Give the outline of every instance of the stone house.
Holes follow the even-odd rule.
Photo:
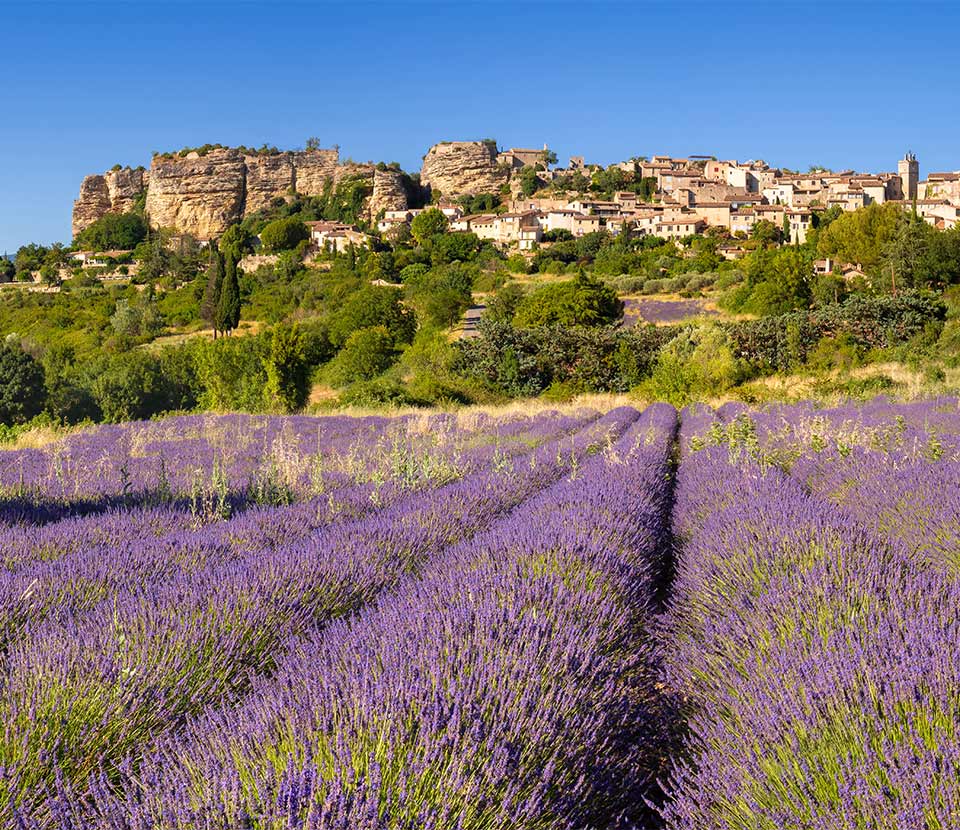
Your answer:
[[[692,215],[675,219],[665,219],[661,217],[653,234],[666,239],[682,239],[692,235],[702,233],[707,225],[702,218],[696,215]]]
[[[341,254],[351,247],[369,247],[370,240],[368,236],[359,230],[356,226],[330,221],[315,221],[306,223],[309,230],[312,243],[317,249],[334,251]]]

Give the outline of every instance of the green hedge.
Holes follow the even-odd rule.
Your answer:
[[[579,391],[626,391],[648,375],[660,348],[677,333],[668,327],[643,326],[627,330],[613,326],[587,328],[552,326],[518,329],[508,323],[480,320],[480,337],[458,341],[453,372],[480,380],[501,391],[514,396],[529,396],[538,394],[554,383],[564,383]]]
[[[872,298],[855,296],[840,304],[831,305],[812,311],[802,311],[731,324],[725,327],[735,355],[760,371],[785,371],[805,361],[809,353],[823,337],[837,337],[845,334],[857,345],[867,348],[886,348],[903,343],[920,333],[931,320],[945,320],[946,306],[936,295],[917,292],[904,292],[898,295]]]

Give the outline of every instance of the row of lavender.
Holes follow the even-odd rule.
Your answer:
[[[177,733],[151,735],[150,749],[79,785],[86,797],[64,784],[36,811],[63,826],[128,827],[581,827],[637,805],[659,748],[660,706],[645,627],[649,621],[659,552],[668,519],[668,461],[675,416],[670,408],[654,408],[637,423],[635,411],[615,411],[601,420],[617,434],[636,422],[609,452],[598,454],[474,536],[464,533],[383,601],[344,621],[293,638],[271,676],[258,679],[243,704],[207,710]],[[541,486],[558,477],[554,470],[535,476]],[[512,480],[523,487],[519,469]]]
[[[201,721],[208,706],[230,714],[252,690],[276,682],[306,649],[323,649],[338,630],[335,620],[362,610],[386,590],[396,589],[397,602],[416,600],[420,585],[438,586],[467,555],[492,568],[510,553],[518,564],[528,559],[508,527],[533,546],[541,536],[530,520],[553,522],[558,533],[565,519],[599,517],[603,501],[583,502],[579,492],[608,468],[635,471],[657,461],[656,488],[618,489],[638,500],[654,498],[663,522],[665,468],[674,413],[654,412],[632,430],[630,440],[645,445],[638,450],[616,441],[638,414],[624,409],[601,418],[554,422],[575,433],[513,458],[499,450],[493,466],[427,492],[406,492],[387,508],[358,519],[335,521],[296,540],[252,547],[197,545],[172,568],[143,566],[157,558],[153,551],[138,559],[129,544],[99,551],[93,571],[107,563],[115,581],[90,601],[54,593],[44,613],[12,623],[0,672],[0,713],[6,726],[0,745],[0,805],[10,805],[19,821],[70,827],[69,810],[85,810],[95,793],[98,812],[77,820],[82,827],[121,820],[101,800],[145,779],[139,767],[165,748],[167,737]],[[567,483],[565,502],[539,501],[526,522],[519,518],[471,549],[470,540],[563,476]],[[613,526],[643,554],[652,550],[664,533],[627,515],[627,525]],[[556,569],[556,579],[565,585],[577,567],[562,560],[561,550],[543,549],[544,561],[527,578],[537,582],[542,569]],[[86,593],[89,577],[71,580],[78,563],[63,568],[63,591]],[[642,559],[630,562],[617,558],[621,568],[637,568],[636,585],[649,584]],[[420,669],[436,664],[438,641],[425,642]],[[402,588],[438,558],[447,565],[432,566],[428,580]],[[572,539],[588,541],[602,529],[585,524]],[[302,790],[302,784],[279,783],[276,798],[290,800],[283,793]],[[510,606],[524,623],[528,612],[537,621],[536,607]],[[595,555],[625,556],[631,551],[601,546]],[[148,821],[129,804],[119,812],[130,820]],[[154,548],[183,550],[163,536]],[[120,578],[132,557],[138,577]],[[352,791],[355,782],[345,771],[341,785]],[[629,583],[626,571],[607,578]],[[589,587],[604,594],[611,588],[594,585],[595,573]],[[319,775],[314,766],[300,771],[308,777]],[[443,628],[429,627],[420,632],[438,634]],[[330,685],[349,678],[329,676]],[[298,744],[291,757],[307,750]],[[383,639],[379,633],[366,647]]]
[[[411,487],[458,478],[474,452],[533,439],[558,416],[553,413],[534,418],[451,415],[350,418],[346,417],[188,416],[123,425],[106,425],[74,435],[45,448],[0,453],[0,523],[38,523],[116,506],[174,504],[203,517],[226,513],[250,503],[288,503],[327,494],[346,485],[366,483],[377,489],[391,485]]]
[[[681,443],[688,452],[679,468],[673,527],[679,554],[673,595],[661,629],[665,683],[687,701],[688,738],[669,781],[662,815],[669,828],[839,828],[890,827],[931,830],[960,826],[960,587],[956,569],[960,556],[960,470],[957,463],[960,410],[955,399],[905,406],[879,401],[863,409],[786,408],[752,415],[735,406],[717,413],[690,413]]]

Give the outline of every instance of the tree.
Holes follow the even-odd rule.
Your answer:
[[[255,247],[255,237],[249,229],[238,223],[230,226],[220,239],[217,247],[225,255],[231,256],[237,261],[241,260],[243,256],[254,251]]]
[[[217,313],[219,308],[224,274],[223,259],[215,244],[211,242],[209,262],[206,273],[207,277],[200,309],[200,317],[213,328],[215,340],[217,333]]]
[[[765,219],[761,219],[754,224],[751,230],[751,238],[765,245],[779,242],[781,238],[781,231],[770,221]]]
[[[551,325],[574,326],[594,326],[611,324],[622,316],[623,305],[612,288],[581,271],[574,280],[543,286],[526,295],[516,308],[515,323],[521,327],[534,327]]]
[[[520,303],[524,296],[524,291],[521,285],[515,282],[509,282],[498,290],[488,302],[483,316],[491,320],[503,322],[508,322],[512,320]]]
[[[472,287],[478,272],[475,265],[457,262],[409,277],[404,284],[404,294],[409,303],[414,306],[421,318],[437,326],[448,327],[458,322],[464,311],[472,304]]]
[[[45,401],[45,376],[42,366],[31,356],[24,351],[18,344],[5,342],[0,344],[0,424],[8,425],[26,422],[42,411]]]
[[[13,261],[5,256],[0,257],[0,282],[8,282],[12,281],[16,273],[16,269]]]
[[[224,259],[224,276],[216,314],[215,327],[219,330],[228,334],[237,328],[240,318],[241,304],[239,286],[237,261],[227,255]]]
[[[354,331],[347,340],[343,348],[327,366],[326,375],[328,382],[335,387],[341,387],[357,381],[370,380],[382,373],[394,363],[397,357],[393,335],[383,326],[375,326]]]
[[[297,217],[287,217],[268,223],[259,234],[264,251],[274,253],[295,249],[300,242],[309,238],[310,234],[308,229],[304,222]]]
[[[305,146],[307,150],[316,150],[320,148],[321,142],[319,138],[314,136],[310,136],[306,141]]]
[[[132,303],[128,300],[122,298],[117,300],[116,309],[110,320],[112,326],[117,333],[129,337],[154,336],[162,330],[163,320],[153,296],[146,296],[146,291]]]
[[[420,245],[424,245],[436,235],[445,232],[448,226],[447,217],[437,208],[430,208],[417,215],[411,222],[411,233],[415,241]]]
[[[267,377],[266,394],[272,408],[283,413],[291,413],[303,408],[309,395],[309,365],[307,360],[305,338],[297,326],[279,326],[272,332],[269,351],[264,361]]]
[[[143,217],[134,211],[121,214],[107,213],[78,234],[74,241],[74,247],[98,251],[111,250],[132,250],[147,237],[148,227]]]
[[[552,165],[557,163],[558,159],[557,155],[554,151],[550,150],[543,150],[542,157],[543,161],[547,166]]]
[[[347,297],[341,308],[330,316],[328,325],[330,342],[337,347],[343,346],[354,331],[375,326],[381,326],[391,333],[397,343],[411,343],[416,329],[416,319],[414,314],[401,303],[401,294],[398,289],[386,287],[366,286]]]
[[[19,248],[15,256],[15,272],[18,279],[29,279],[32,272],[37,271],[41,268],[43,264],[48,251],[47,247],[34,243],[30,243]]]
[[[870,275],[879,277],[885,255],[902,219],[902,207],[892,203],[874,204],[843,215],[833,221],[819,233],[817,243],[820,256],[834,258],[841,262],[858,264]]]
[[[520,177],[521,192],[523,196],[530,197],[539,189],[540,181],[537,174],[537,170],[531,166],[525,166],[521,172]]]
[[[884,271],[889,275],[891,292],[896,293],[898,288],[919,287],[925,284],[928,278],[926,271],[931,236],[937,233],[914,213],[904,215],[884,251]]]

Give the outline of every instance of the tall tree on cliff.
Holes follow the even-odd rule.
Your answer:
[[[239,324],[241,304],[240,297],[237,260],[229,254],[224,257],[223,280],[216,317],[216,328],[228,334],[232,332]]]
[[[218,311],[220,304],[224,275],[224,266],[223,259],[215,243],[210,243],[210,259],[206,274],[207,280],[201,304],[200,313],[201,319],[213,327],[215,340],[218,329]]]

